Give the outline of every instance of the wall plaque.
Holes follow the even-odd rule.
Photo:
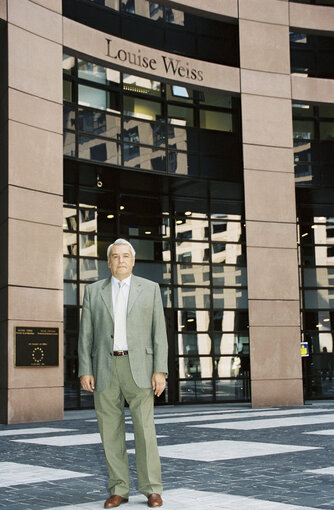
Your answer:
[[[15,367],[34,367],[59,366],[59,328],[37,327],[15,327]]]

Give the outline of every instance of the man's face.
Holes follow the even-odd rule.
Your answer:
[[[112,246],[108,262],[108,266],[110,269],[113,276],[119,280],[122,280],[126,278],[131,275],[135,262],[135,258],[132,256],[131,249],[128,245],[124,244]]]

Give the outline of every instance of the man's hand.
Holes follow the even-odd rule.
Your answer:
[[[94,391],[95,387],[94,377],[91,375],[85,375],[80,377],[80,380],[82,388],[87,391],[92,392]]]
[[[163,372],[154,372],[152,378],[152,387],[155,395],[159,397],[162,393],[164,390],[166,386],[166,381],[165,376]]]

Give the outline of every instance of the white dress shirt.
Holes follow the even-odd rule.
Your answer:
[[[116,305],[119,291],[120,291],[120,281],[113,276],[112,277],[111,281],[112,295],[112,299],[114,314],[115,318]],[[122,290],[126,305],[126,309],[128,305],[129,294],[130,290],[131,278],[132,274],[128,277],[121,281],[124,285],[122,288]],[[123,340],[122,345],[118,344],[116,338],[114,338],[114,345],[113,350],[117,351],[118,350],[128,350],[128,346],[126,340],[127,339]]]

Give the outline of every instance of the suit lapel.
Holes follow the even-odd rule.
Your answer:
[[[108,278],[103,286],[101,293],[102,298],[111,316],[112,320],[114,320],[113,305],[112,300],[111,279],[112,278]]]
[[[142,290],[142,286],[141,284],[134,275],[132,275],[130,289],[128,304],[127,314],[129,314],[134,303],[138,297]]]

